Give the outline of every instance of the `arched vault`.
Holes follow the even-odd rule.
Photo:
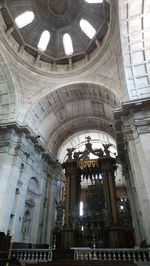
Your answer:
[[[92,84],[80,83],[61,87],[45,96],[31,109],[28,115],[26,122],[35,133],[40,136],[41,140],[45,142],[49,151],[56,155],[60,147],[66,138],[77,132],[84,130],[101,130],[113,136],[115,135],[114,129],[114,125],[113,110],[119,106],[119,101],[117,97],[110,91],[104,87],[98,85]]]

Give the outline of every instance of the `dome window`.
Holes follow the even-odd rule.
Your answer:
[[[80,202],[79,211],[79,215],[82,216],[83,216],[83,202]]]
[[[85,2],[93,4],[98,3],[103,3],[103,0],[85,0]]]
[[[32,22],[34,18],[34,13],[31,11],[27,11],[23,13],[22,14],[15,18],[15,22],[18,28],[20,29],[24,27]]]
[[[87,21],[83,19],[81,19],[80,22],[80,26],[82,31],[91,39],[93,38],[96,33],[96,31],[91,24]]]
[[[50,35],[49,31],[47,31],[45,30],[41,35],[39,42],[37,46],[40,51],[44,52],[47,48],[48,44],[50,40]]]
[[[67,55],[71,55],[73,53],[73,49],[72,40],[69,34],[67,32],[65,35],[64,33],[63,39],[63,43],[66,56]]]

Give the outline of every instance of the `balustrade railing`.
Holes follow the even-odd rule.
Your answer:
[[[88,260],[106,261],[131,261],[136,263],[140,263],[140,262],[150,265],[150,250],[148,249],[136,249],[138,248],[132,249],[125,249],[127,248],[121,249],[101,249],[81,248],[75,248],[77,247],[71,249],[74,249],[74,260]]]
[[[125,249],[99,249],[95,248],[95,249],[83,247],[84,248],[77,247],[73,247],[74,253],[74,260],[99,261],[129,261],[134,262],[140,265],[140,263],[144,263],[144,265],[150,265],[150,249],[129,249],[123,248]],[[30,263],[29,264],[35,263],[52,261],[53,250],[51,249],[14,249],[12,255],[22,264]]]
[[[11,252],[13,252],[13,257],[15,257],[19,262],[23,264],[30,263],[30,264],[34,263],[45,262],[52,261],[52,249],[15,249]]]

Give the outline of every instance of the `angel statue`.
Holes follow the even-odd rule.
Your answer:
[[[67,157],[68,155],[67,161],[72,161],[73,157],[72,159],[72,154],[75,149],[76,148],[67,148]]]
[[[110,157],[110,154],[109,147],[113,145],[109,143],[107,144],[103,144],[104,150],[105,155],[108,157]]]

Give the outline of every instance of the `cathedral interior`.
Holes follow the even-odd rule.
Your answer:
[[[0,0],[0,233],[11,236],[14,247],[51,247],[55,249],[68,249],[72,247],[109,248],[131,248],[145,246],[150,246],[150,93],[150,0],[28,0]]]

